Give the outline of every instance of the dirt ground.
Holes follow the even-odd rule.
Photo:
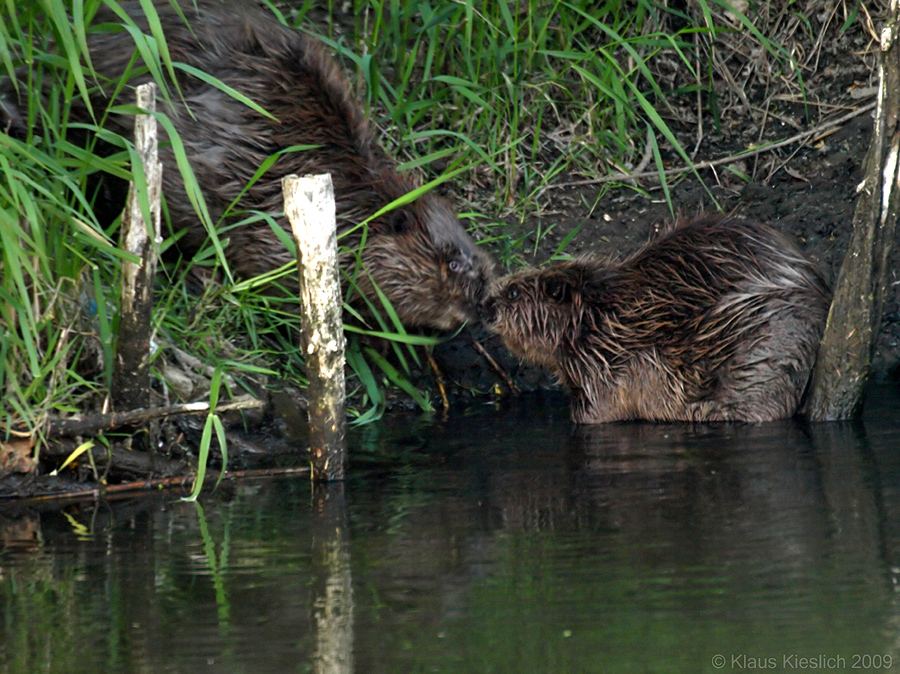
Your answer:
[[[877,12],[862,12],[848,22],[845,5],[808,0],[793,14],[784,7],[772,16],[773,25],[791,36],[775,37],[780,45],[789,43],[804,72],[803,93],[798,95],[796,78],[783,78],[762,53],[747,48],[746,34],[736,30],[731,53],[727,43],[717,43],[717,67],[723,76],[716,80],[717,124],[697,111],[694,97],[674,98],[666,120],[695,162],[725,159],[721,164],[668,182],[676,217],[687,218],[719,210],[765,221],[793,237],[834,283],[850,236],[857,187],[872,130],[872,103],[874,99],[875,26],[882,25]],[[628,255],[673,219],[657,179],[647,178],[610,189],[572,174],[561,177],[540,195],[534,211],[522,222],[504,215],[507,204],[490,204],[492,194],[477,194],[471,203],[460,196],[474,194],[463,185],[454,185],[456,206],[503,218],[512,230],[521,233],[552,230],[538,241],[532,236],[526,248],[536,252],[527,262],[534,265],[546,262],[575,227],[580,229],[564,251],[569,254]],[[451,398],[483,404],[492,392],[509,393],[508,375],[520,391],[554,386],[549,374],[518,362],[478,325],[435,347],[434,355]],[[872,366],[875,379],[900,381],[900,255],[895,243],[888,281],[888,291]],[[733,158],[748,148],[788,140],[779,146],[746,158]],[[426,367],[415,384],[434,392],[435,376]],[[796,15],[810,20],[806,37],[790,28]],[[669,168],[684,166],[681,157],[670,151],[664,157]],[[670,90],[678,89],[678,73],[657,73],[661,81],[670,76]],[[390,409],[413,408],[406,396],[395,398]],[[0,493],[25,493],[24,485],[0,485]],[[237,467],[244,467],[241,457],[259,452],[236,447]],[[28,488],[40,491],[46,486],[28,476]],[[281,418],[296,416],[295,400],[290,407]],[[291,446],[301,442],[282,429]],[[273,428],[264,443],[271,450]],[[498,368],[490,366],[485,352],[496,361]],[[180,432],[192,438],[192,431],[182,426]]]
[[[861,167],[870,142],[876,79],[874,67],[876,46],[870,25],[860,21],[841,32],[823,20],[816,47],[815,68],[805,73],[806,103],[769,89],[764,95],[745,85],[742,101],[751,105],[736,104],[723,111],[719,127],[707,134],[686,102],[682,120],[669,120],[684,147],[694,150],[694,162],[732,157],[751,147],[782,141],[810,131],[808,137],[759,154],[711,168],[669,183],[676,217],[685,218],[718,211],[761,220],[792,236],[834,284],[850,237],[857,188],[862,178]],[[570,254],[625,255],[637,248],[673,219],[657,179],[646,179],[602,193],[599,185],[584,184],[577,176],[569,176],[549,188],[543,197],[543,209],[520,225],[523,232],[554,227],[538,244],[530,265],[546,262],[572,228],[581,227],[564,251]],[[439,362],[447,368],[450,378],[468,390],[484,390],[500,383],[500,377],[483,367],[468,347],[473,338],[480,339],[522,390],[551,384],[542,374],[515,362],[496,341],[474,327],[472,334],[462,335],[435,350]],[[872,365],[875,380],[900,380],[900,255],[895,243],[889,275],[887,296]],[[681,165],[678,156],[669,156],[672,166]]]
[[[792,236],[834,284],[850,237],[856,189],[862,177],[861,169],[872,128],[872,114],[865,111],[814,145],[786,149],[790,156],[764,160],[780,166],[751,182],[714,182],[717,176],[705,171],[706,188],[695,178],[685,179],[671,190],[678,218],[716,211],[715,199],[722,211],[764,221]],[[538,265],[549,258],[572,228],[581,225],[578,233],[565,250],[572,254],[625,255],[639,247],[673,219],[659,189],[643,194],[624,188],[610,191],[591,209],[585,206],[594,202],[597,188],[579,187],[555,189],[552,212],[530,219],[521,226],[526,229],[556,225],[537,246],[537,253],[530,262]],[[465,388],[483,390],[501,382],[491,369],[484,369],[477,353],[470,353],[468,346],[474,337],[483,341],[488,350],[523,390],[552,385],[546,376],[515,361],[495,340],[476,327],[470,335],[463,335],[437,348],[437,358],[450,371],[450,377]],[[875,380],[900,380],[900,256],[895,244],[890,272],[888,294],[872,365]]]

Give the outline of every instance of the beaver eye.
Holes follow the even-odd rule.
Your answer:
[[[462,267],[459,261],[455,260],[451,260],[448,266],[451,272],[457,273],[461,271]]]
[[[516,299],[519,295],[519,291],[518,288],[511,288],[506,292],[507,299],[512,300]]]

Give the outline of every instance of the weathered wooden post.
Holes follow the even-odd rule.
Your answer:
[[[848,419],[858,416],[862,408],[864,388],[868,378],[875,338],[881,323],[890,252],[900,212],[900,1],[891,0],[889,13],[882,31],[878,67],[880,85],[877,102],[874,133],[864,164],[864,179],[859,188],[851,239],[840,270],[825,332],[815,364],[806,415],[813,421]]]
[[[152,288],[157,266],[157,252],[160,241],[160,210],[162,166],[157,153],[157,127],[155,118],[150,114],[140,114],[135,117],[134,147],[140,157],[147,188],[150,222],[145,222],[136,185],[132,182],[129,188],[126,209],[123,215],[120,242],[122,248],[140,258],[140,263],[122,262],[122,278],[120,294],[119,325],[115,347],[114,366],[111,385],[114,405],[119,411],[148,407],[150,400],[150,379],[149,375],[152,307]],[[155,83],[137,86],[137,107],[151,112],[155,110]]]
[[[302,345],[307,367],[310,429],[311,475],[313,481],[344,480],[347,466],[345,396],[345,342],[342,320],[342,305],[337,250],[335,204],[331,176],[326,174],[313,176],[286,176],[282,182],[286,214],[291,224],[297,248],[301,305],[303,315]]]

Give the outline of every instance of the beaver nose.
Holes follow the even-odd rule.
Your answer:
[[[476,310],[476,314],[481,323],[488,324],[493,321],[496,315],[496,302],[492,296],[485,296],[477,303]]]

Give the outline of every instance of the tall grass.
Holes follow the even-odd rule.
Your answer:
[[[265,2],[287,22],[328,42],[357,76],[364,99],[402,165],[438,182],[452,177],[454,185],[492,186],[492,202],[477,204],[483,223],[511,213],[521,219],[546,203],[545,189],[563,176],[598,177],[636,165],[649,149],[660,172],[668,158],[690,160],[671,127],[671,98],[704,90],[715,108],[708,72],[695,71],[698,45],[713,42],[719,29],[709,6],[701,0],[702,20],[695,25],[686,14],[677,16],[681,31],[672,34],[673,14],[652,0],[519,0],[515,2],[354,0],[350,26],[327,11],[325,24],[311,22],[313,3]],[[93,84],[85,48],[89,19],[102,0],[40,0],[33,3],[0,3],[0,68],[10,75],[16,65],[31,64],[22,94],[27,138],[21,141],[0,133],[0,362],[1,432],[17,423],[35,429],[47,414],[101,405],[107,395],[115,324],[115,293],[120,255],[114,245],[116,222],[105,231],[92,213],[90,177],[102,171],[129,178],[127,142],[108,135],[104,139],[124,149],[117,156],[101,158],[71,141],[67,119],[68,102],[85,95]],[[161,276],[156,324],[164,339],[229,372],[271,374],[302,384],[302,357],[291,337],[298,327],[292,299],[267,293],[259,280],[233,282],[222,262],[221,242],[213,235],[208,250]],[[376,419],[386,407],[385,386],[399,388],[428,410],[429,398],[411,384],[421,348],[435,339],[406,333],[385,306],[373,308],[370,324],[351,329],[349,359],[357,378],[360,421]],[[159,74],[174,69],[160,35],[139,39],[142,54]],[[509,261],[523,252],[526,238],[494,227],[494,250]],[[691,85],[675,90],[655,79],[657,58],[676,62]],[[215,277],[224,278],[198,294],[185,291],[186,279]],[[370,335],[391,338],[388,354],[366,346]],[[182,150],[179,165],[165,169],[188,171]],[[101,124],[104,110],[93,111]]]
[[[369,106],[388,111],[391,126],[403,130],[398,149],[410,158],[405,166],[472,167],[468,179],[494,184],[496,202],[522,217],[536,208],[535,196],[562,174],[603,176],[613,167],[633,167],[645,152],[648,126],[682,156],[687,157],[656,107],[666,109],[668,92],[656,80],[650,65],[660,54],[675,60],[697,80],[690,53],[695,43],[687,35],[706,28],[692,28],[675,37],[664,30],[667,14],[659,4],[646,0],[598,3],[588,0],[525,0],[509,2],[356,0],[357,36],[330,38],[333,46],[353,63],[364,79]],[[305,16],[293,17],[301,28],[309,27]]]
[[[468,197],[492,190],[489,201],[475,200],[482,236],[491,236],[502,262],[510,266],[521,256],[527,235],[539,240],[541,232],[512,231],[497,223],[499,218],[524,220],[554,205],[552,187],[562,182],[601,179],[636,168],[655,170],[671,213],[675,215],[665,171],[674,164],[692,167],[692,154],[682,143],[694,143],[697,126],[685,117],[704,116],[708,127],[719,123],[721,80],[713,65],[717,42],[726,32],[745,36],[743,49],[759,49],[770,58],[770,67],[803,88],[802,76],[786,49],[768,38],[755,24],[755,15],[744,15],[725,0],[699,0],[695,3],[664,3],[653,0],[516,0],[510,3],[469,0],[355,0],[349,16],[329,14],[325,28],[309,19],[307,2],[299,10],[283,11],[289,23],[322,36],[357,72],[368,106],[380,115],[390,143],[407,168],[423,169],[427,175],[464,168],[454,184],[471,186]],[[599,186],[597,200],[610,185]]]
[[[100,354],[108,351],[114,327],[105,310],[120,254],[93,215],[85,178],[103,168],[123,174],[115,160],[101,160],[66,140],[66,104],[76,90],[83,91],[86,83],[80,71],[66,67],[80,60],[81,41],[59,4],[40,14],[38,4],[22,7],[18,16],[11,15],[8,3],[0,21],[5,53],[34,64],[22,84],[24,101],[36,91],[47,91],[47,97],[34,96],[31,105],[24,106],[27,137],[22,141],[0,133],[0,331],[0,397],[3,401],[0,423],[7,430],[16,422],[35,429],[49,412],[74,412],[107,387],[109,372]],[[52,35],[60,48],[50,53],[47,42]],[[6,75],[12,75],[13,58],[4,61]]]

